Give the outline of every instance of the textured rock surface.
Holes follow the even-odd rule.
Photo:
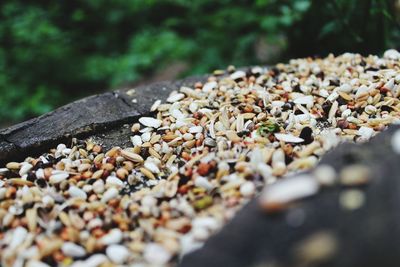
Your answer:
[[[296,266],[334,266],[338,267],[373,266],[398,266],[400,261],[400,211],[399,207],[400,199],[400,174],[399,155],[394,154],[391,148],[390,139],[393,132],[399,126],[393,126],[388,130],[374,138],[371,142],[363,145],[343,144],[324,156],[321,163],[328,163],[338,170],[349,164],[358,163],[368,164],[373,171],[371,184],[360,188],[365,191],[366,201],[362,208],[352,211],[344,210],[339,203],[339,195],[344,189],[339,186],[325,189],[319,194],[314,197],[304,200],[283,213],[275,215],[268,215],[261,211],[258,205],[258,199],[254,199],[238,213],[234,219],[217,234],[209,239],[203,248],[190,254],[184,258],[181,267],[212,266],[254,266],[273,267]],[[338,248],[334,257],[327,262],[318,264],[308,264],[301,260],[297,251],[303,245],[303,241],[318,232],[331,233],[337,240]],[[304,214],[304,222],[297,227],[289,226],[288,217],[295,214]]]
[[[122,145],[126,141],[130,141],[125,132],[119,132],[118,126],[135,121],[138,117],[148,113],[152,104],[158,99],[165,100],[171,91],[178,89],[183,85],[190,85],[195,82],[204,80],[205,76],[201,77],[192,77],[173,82],[161,82],[135,88],[134,94],[128,94],[129,90],[123,90],[96,95],[77,101],[62,107],[44,115],[16,125],[6,129],[0,130],[0,163],[4,163],[6,160],[15,159],[13,160],[22,159],[28,155],[36,154],[44,151],[60,142],[67,142],[73,137],[86,137],[92,134],[100,142],[104,141],[105,146]]]

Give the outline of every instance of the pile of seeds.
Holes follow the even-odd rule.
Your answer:
[[[295,199],[313,194],[318,190],[319,184],[333,183],[332,169],[326,166],[318,169],[314,178],[302,175],[289,179],[280,177],[314,167],[324,153],[342,141],[365,141],[400,118],[400,53],[389,49],[382,58],[347,53],[337,57],[331,55],[323,59],[298,59],[270,68],[255,67],[246,72],[229,67],[227,72],[216,71],[205,84],[197,83],[192,87],[183,87],[169,96],[166,103],[157,100],[152,107],[150,116],[140,118],[132,127],[132,147],[123,148],[116,147],[104,152],[101,146],[88,140],[84,142],[75,140],[69,148],[62,144],[38,158],[28,158],[23,162],[11,162],[0,170],[0,254],[2,266],[108,266],[129,264],[133,266],[174,264],[184,254],[201,246],[204,241],[234,215],[236,211],[265,187],[263,207],[274,210]],[[352,183],[363,182],[350,178],[344,182]],[[346,197],[354,199],[354,194]]]

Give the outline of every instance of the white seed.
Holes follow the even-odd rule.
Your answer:
[[[63,244],[61,248],[62,252],[67,256],[74,257],[82,257],[86,255],[86,252],[84,248],[74,243],[70,242],[67,242]]]
[[[184,94],[180,93],[174,93],[176,94],[172,94],[167,98],[167,102],[173,103],[178,101],[184,98],[185,96]]]
[[[352,86],[346,83],[343,84],[337,89],[342,92],[348,93],[352,92]]]
[[[246,77],[246,73],[243,71],[237,71],[233,73],[230,76],[230,78],[234,80]]]
[[[107,177],[106,181],[106,185],[109,186],[122,187],[124,186],[124,182],[120,179],[114,176],[111,176]]]
[[[186,133],[183,135],[183,139],[186,141],[194,140],[192,139],[194,138],[193,134],[190,133]]]
[[[200,187],[205,189],[210,190],[213,188],[213,185],[209,182],[207,178],[200,176],[198,176],[195,180],[195,186]]]
[[[290,134],[275,133],[275,137],[280,141],[286,142],[289,143],[301,143],[305,140],[299,137],[294,136]]]
[[[136,136],[131,136],[130,138],[133,145],[134,146],[141,146],[143,144],[142,139],[139,135],[134,135]]]
[[[151,139],[151,134],[150,132],[146,132],[142,134],[141,137],[142,141],[145,142],[149,142]]]
[[[395,89],[395,84],[394,79],[390,79],[383,87],[392,91],[393,91],[394,87]]]
[[[159,106],[160,106],[161,102],[161,100],[156,100],[151,107],[150,110],[152,112],[156,111]]]
[[[121,230],[117,228],[113,229],[112,229],[109,233],[105,235],[100,239],[100,243],[105,244],[103,245],[108,245],[120,243],[122,241],[123,235]]]
[[[19,175],[22,176],[28,173],[33,167],[32,165],[28,163],[24,163],[24,165],[23,163],[19,172]]]
[[[179,121],[180,121],[184,120],[186,116],[185,116],[183,112],[178,109],[172,109],[171,112],[171,116],[175,118]]]
[[[105,203],[114,198],[118,196],[118,189],[115,188],[117,187],[112,187],[108,189],[104,194],[101,199],[102,202]]]
[[[156,119],[149,117],[143,117],[139,119],[139,121],[140,123],[147,127],[158,128],[161,126],[162,122],[161,120]]]
[[[377,108],[375,106],[369,105],[365,107],[365,111],[366,113],[372,115],[370,114],[375,114],[377,110]]]
[[[400,54],[397,50],[393,49],[388,49],[390,50],[385,51],[383,57],[387,59],[394,60],[400,60]]]
[[[189,106],[189,110],[193,113],[197,112],[197,111],[199,107],[197,103],[195,102],[191,102]]]
[[[128,258],[130,254],[129,250],[125,247],[121,245],[117,245],[113,244],[115,245],[111,245],[106,248],[106,254],[107,256],[113,263],[118,264],[123,264]]]
[[[42,202],[46,207],[50,207],[54,205],[55,201],[54,200],[51,196],[47,195],[46,195],[42,197]]]
[[[159,266],[164,265],[168,263],[172,256],[170,252],[160,245],[155,243],[150,243],[146,245],[143,256],[144,256],[144,258],[149,264]]]
[[[372,128],[363,126],[361,127],[360,127],[358,131],[358,136],[359,134],[362,138],[369,139],[373,136],[375,132]]]
[[[312,107],[312,106],[314,102],[313,96],[307,95],[309,96],[304,96],[296,98],[293,102],[296,104],[303,104],[307,106],[308,107]]]
[[[9,244],[8,248],[12,250],[16,249],[18,246],[22,244],[27,236],[28,232],[24,227],[18,226],[20,227],[15,228],[15,229],[12,234],[12,238]]]
[[[86,192],[79,188],[75,186],[70,186],[68,190],[69,193],[72,198],[77,198],[86,199],[87,197],[87,196]]]
[[[251,197],[255,192],[255,186],[253,182],[248,181],[244,183],[240,186],[240,192],[242,196],[247,197]]]
[[[57,173],[56,173],[50,176],[49,181],[52,184],[56,184],[61,182],[65,180],[69,177],[69,173],[65,172],[59,172]]]
[[[101,179],[96,180],[93,184],[93,191],[98,194],[99,194],[103,193],[105,188],[104,187],[104,181]]]
[[[205,83],[203,86],[202,91],[206,93],[209,93],[210,92],[217,87],[217,82],[213,81],[211,82]]]
[[[203,131],[203,127],[201,126],[193,126],[189,128],[189,133],[201,133]]]
[[[314,195],[318,192],[319,186],[316,180],[312,176],[305,174],[294,177],[285,179],[277,182],[275,184],[267,185],[262,193],[260,200],[262,205],[267,209],[276,206],[280,206],[298,199],[303,198]]]
[[[160,170],[157,165],[154,161],[155,160],[146,160],[144,164],[145,169],[146,168],[153,173],[157,174],[160,173]]]
[[[364,85],[363,85],[358,88],[356,93],[356,97],[358,97],[368,92],[368,87],[367,87]]]

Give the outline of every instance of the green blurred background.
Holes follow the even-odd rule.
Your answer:
[[[324,56],[331,52],[337,54],[347,51],[365,54],[380,54],[387,48],[399,48],[400,42],[399,20],[400,0],[261,0],[250,1],[230,0],[163,0],[114,0],[59,0],[13,1],[1,0],[0,9],[0,127],[4,127],[44,113],[81,97],[106,90],[133,86],[158,80],[173,79],[189,75],[209,72],[232,64],[238,66],[261,64],[271,64],[294,57],[315,56]]]

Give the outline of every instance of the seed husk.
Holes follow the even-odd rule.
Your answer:
[[[136,163],[143,163],[144,161],[144,159],[139,155],[135,153],[124,150],[121,150],[120,154],[122,154],[120,155],[124,157],[124,158]]]

